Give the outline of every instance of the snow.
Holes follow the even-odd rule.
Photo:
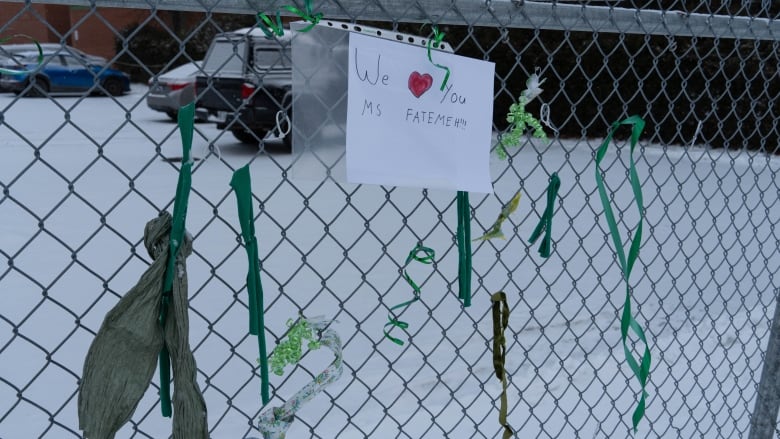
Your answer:
[[[639,388],[623,357],[618,321],[625,293],[595,189],[593,155],[599,141],[533,142],[514,152],[511,162],[492,159],[495,196],[472,196],[472,236],[480,236],[520,186],[524,188],[519,208],[503,226],[509,239],[474,243],[473,306],[464,310],[457,299],[454,192],[352,185],[331,180],[298,178],[288,154],[259,154],[208,124],[197,124],[193,152],[196,159],[186,228],[194,237],[194,252],[187,260],[191,303],[190,334],[214,439],[260,436],[250,425],[261,411],[256,339],[248,335],[245,282],[246,256],[240,242],[235,200],[228,184],[233,170],[251,162],[269,348],[283,335],[286,321],[301,312],[339,320],[333,326],[344,341],[345,372],[341,379],[301,409],[288,437],[357,438],[500,437],[497,406],[501,387],[492,369],[490,293],[505,290],[512,311],[508,332],[509,422],[521,437],[630,437],[630,418]],[[19,99],[0,94],[0,182],[4,191],[0,210],[0,438],[77,438],[77,387],[87,349],[106,312],[135,283],[150,261],[142,242],[143,226],[162,209],[171,210],[179,164],[162,157],[182,157],[176,126],[144,105],[144,87],[135,86],[131,94],[118,98]],[[635,318],[645,329],[653,356],[647,414],[634,437],[745,437],[774,304],[778,265],[777,159],[754,153],[644,144],[637,157],[646,207],[645,236],[632,280]],[[422,296],[400,318],[410,324],[407,333],[394,328],[393,335],[407,341],[402,348],[382,338],[388,308],[411,298],[411,290],[399,273],[406,256],[418,241],[437,250],[435,265],[411,264],[407,270],[422,287]],[[623,236],[637,224],[637,214],[625,175],[627,147],[612,145],[604,162]],[[560,202],[553,223],[554,254],[545,261],[527,241],[544,207],[547,177],[556,170],[561,178]],[[155,387],[151,387],[118,438],[168,437],[171,421],[160,416]],[[277,406],[333,360],[327,349],[308,353],[294,373],[270,379]]]

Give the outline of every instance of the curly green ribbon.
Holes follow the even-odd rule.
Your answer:
[[[195,105],[192,103],[179,109],[178,116],[178,125],[182,141],[182,160],[177,184],[170,237],[169,253],[158,321],[161,328],[165,327],[170,303],[174,278],[176,274],[176,257],[180,246],[184,238],[188,201],[191,186],[193,161],[190,154],[193,138]],[[169,351],[164,343],[159,356],[161,412],[164,417],[171,417],[172,413],[170,387],[171,376]]]
[[[521,192],[519,189],[509,202],[503,206],[496,220],[490,228],[481,236],[472,240],[474,241],[494,239],[495,238],[506,239],[504,234],[501,229],[502,224],[518,207],[521,196]]]
[[[631,314],[631,297],[629,280],[632,269],[639,253],[642,236],[644,213],[643,201],[640,182],[636,169],[633,154],[636,145],[645,125],[645,121],[640,116],[632,116],[624,120],[613,124],[608,135],[597,151],[596,158],[595,178],[610,233],[626,285],[626,295],[621,320],[621,336],[626,360],[641,386],[641,396],[632,416],[632,421],[634,432],[645,413],[647,392],[645,390],[648,379],[651,362],[651,356],[647,340],[641,327]],[[629,169],[630,182],[636,202],[639,214],[639,221],[630,246],[628,258],[626,258],[620,235],[603,179],[600,166],[615,132],[621,125],[632,125],[632,133],[630,142]],[[645,349],[638,363],[629,349],[627,340],[629,329],[644,343]]]
[[[520,95],[517,103],[510,105],[509,112],[506,119],[511,125],[510,131],[502,137],[497,153],[500,159],[505,159],[507,155],[506,147],[518,146],[528,126],[533,129],[532,136],[545,141],[549,140],[540,121],[535,118],[532,114],[526,111],[525,107],[529,101],[524,95]]]
[[[0,45],[14,38],[24,38],[32,41],[35,45],[38,51],[37,64],[41,65],[43,61],[43,53],[42,48],[39,43],[36,39],[30,36],[23,34],[14,34],[7,37],[0,38]],[[13,75],[27,72],[21,71],[17,70],[0,68],[0,74]]]
[[[552,222],[554,211],[554,206],[561,183],[557,173],[553,173],[551,177],[547,190],[547,202],[545,210],[531,236],[528,243],[533,244],[541,236],[542,232],[546,232],[544,238],[540,244],[538,251],[541,256],[545,258],[549,257],[551,253],[552,243],[551,236]]]
[[[419,300],[421,292],[420,288],[407,272],[406,268],[413,260],[428,265],[433,263],[435,259],[435,250],[418,244],[410,252],[404,264],[403,271],[403,277],[413,289],[413,298],[409,300],[391,307],[388,314],[388,323],[385,324],[383,330],[385,337],[400,346],[405,345],[403,341],[390,335],[389,332],[394,327],[398,327],[404,330],[408,328],[408,323],[400,320],[394,316],[394,310],[401,308],[406,308],[415,302]],[[418,255],[422,252],[422,256]],[[386,329],[389,325],[390,329]]]
[[[307,345],[310,350],[320,349],[320,344],[315,337],[311,324],[305,318],[301,318],[294,322],[290,318],[286,323],[289,329],[285,340],[279,343],[273,352],[269,359],[273,373],[279,376],[283,375],[285,366],[290,365],[294,365],[301,361],[302,353],[302,344],[304,340],[309,340]]]
[[[457,240],[459,259],[458,279],[459,283],[459,299],[463,301],[464,308],[471,306],[471,281],[472,267],[471,234],[470,230],[471,226],[471,215],[468,191],[458,191],[457,196],[458,225],[457,232]]]
[[[282,8],[304,20],[311,24],[301,29],[300,32],[307,32],[319,23],[323,17],[322,12],[314,13],[312,9],[311,0],[305,0],[303,10],[291,5],[282,6]],[[260,20],[257,24],[268,38],[280,37],[284,35],[284,30],[281,17],[281,11],[276,11],[276,22],[274,22],[264,13],[258,13],[257,15]]]
[[[260,271],[258,251],[258,244],[255,233],[252,200],[251,178],[248,164],[234,172],[230,184],[236,195],[239,220],[243,239],[248,258],[247,286],[249,314],[249,333],[257,336],[259,352],[261,383],[261,397],[264,405],[270,401],[267,349],[265,335],[263,293]]]
[[[434,43],[436,48],[440,47],[441,44],[446,33],[440,32],[437,25],[432,25],[434,36],[428,40],[427,47],[427,56],[429,60],[432,64],[438,68],[445,70],[445,75],[440,87],[440,89],[442,92],[445,88],[451,73],[450,69],[446,66],[441,65],[433,62],[432,57],[432,46]]]
[[[502,392],[500,398],[499,423],[504,427],[503,439],[508,439],[513,435],[513,431],[507,422],[507,383],[505,367],[506,353],[506,347],[505,330],[507,330],[510,311],[507,302],[505,292],[497,292],[491,296],[493,327],[493,362],[495,375],[502,383]]]

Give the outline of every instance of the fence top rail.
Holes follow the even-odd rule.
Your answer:
[[[339,0],[315,2],[318,11],[332,19],[354,19],[384,21],[431,22],[442,24],[469,24],[475,26],[483,26],[595,32],[748,39],[753,40],[780,40],[780,19],[691,13],[685,11],[640,9],[544,1],[502,0],[396,0]],[[253,0],[47,0],[47,3],[84,6],[119,7],[165,10],[200,11],[254,14],[285,3]],[[26,0],[9,0],[17,3]]]

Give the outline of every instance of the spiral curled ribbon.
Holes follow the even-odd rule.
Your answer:
[[[174,277],[176,273],[176,257],[179,248],[184,239],[185,227],[189,196],[192,183],[192,166],[191,151],[194,129],[194,120],[195,104],[190,104],[179,109],[178,116],[178,125],[182,141],[182,161],[179,173],[174,204],[168,259],[158,320],[160,327],[164,329],[171,300]],[[161,410],[163,417],[171,417],[172,412],[170,386],[171,374],[170,355],[167,347],[164,343],[159,356],[160,392]]]
[[[634,433],[645,413],[647,392],[645,390],[648,379],[651,362],[651,356],[647,340],[641,327],[633,317],[631,311],[631,295],[629,279],[635,262],[638,256],[642,238],[644,211],[641,186],[637,172],[633,155],[635,147],[646,123],[640,116],[632,116],[624,120],[613,124],[608,135],[603,142],[597,152],[595,160],[596,164],[595,175],[598,190],[611,236],[626,285],[626,292],[625,301],[621,318],[621,336],[626,360],[641,386],[641,396],[632,416],[632,422]],[[601,173],[601,164],[615,131],[622,125],[632,125],[632,132],[630,140],[629,173],[630,184],[635,198],[639,214],[639,221],[636,227],[627,258],[622,243],[615,218]],[[644,345],[644,352],[638,361],[634,358],[627,341],[629,329],[635,334]]]
[[[561,183],[557,173],[553,173],[551,177],[547,190],[546,208],[531,236],[529,239],[529,243],[533,244],[541,235],[544,231],[544,237],[538,249],[539,253],[542,257],[547,258],[551,255],[552,243],[551,232],[555,203]]]
[[[317,25],[323,17],[323,13],[313,13],[311,0],[305,0],[303,10],[291,5],[282,6],[282,8],[295,15],[301,19],[310,23],[309,25],[304,28],[300,29],[300,32],[307,32]],[[284,35],[284,30],[281,17],[281,12],[277,11],[275,16],[276,20],[272,21],[270,17],[264,13],[257,13],[259,20],[258,25],[267,38],[280,37]]]
[[[302,406],[324,390],[328,386],[340,378],[343,372],[342,342],[337,332],[330,329],[324,329],[332,322],[328,320],[312,320],[305,320],[307,326],[317,332],[321,332],[319,344],[332,350],[336,357],[331,364],[281,406],[277,407],[271,407],[262,413],[259,418],[258,427],[265,439],[284,439],[294,419],[294,415]]]
[[[238,214],[241,230],[241,234],[248,258],[247,285],[249,316],[249,334],[257,336],[260,364],[261,386],[261,396],[263,404],[267,404],[270,398],[267,351],[265,333],[263,296],[263,289],[261,281],[257,239],[255,233],[252,200],[251,178],[248,164],[234,172],[230,184],[236,195]]]
[[[508,325],[510,311],[506,300],[506,296],[504,292],[497,292],[491,296],[493,327],[493,363],[496,376],[502,383],[502,390],[500,401],[499,422],[503,427],[504,431],[503,435],[503,439],[508,439],[513,435],[513,431],[507,422],[507,382],[505,369],[506,347],[505,331]]]
[[[406,268],[412,261],[416,261],[428,265],[432,264],[435,259],[435,250],[418,244],[415,248],[411,250],[404,264],[403,271],[403,277],[412,288],[414,298],[396,305],[389,309],[388,317],[388,321],[384,326],[384,336],[396,344],[400,346],[404,345],[404,342],[398,338],[392,336],[388,333],[394,326],[404,330],[408,328],[408,323],[400,320],[394,316],[394,311],[401,308],[406,308],[415,302],[419,300],[421,292],[420,288],[407,272]]]

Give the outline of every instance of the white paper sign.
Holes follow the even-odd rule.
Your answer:
[[[439,89],[447,72],[428,61],[426,48],[382,39],[351,32],[349,43],[347,130],[346,141],[347,181],[357,183],[458,190],[492,194],[489,165],[492,128],[494,67],[493,63],[436,51],[432,52],[433,62],[450,68],[451,74],[444,90]]]

